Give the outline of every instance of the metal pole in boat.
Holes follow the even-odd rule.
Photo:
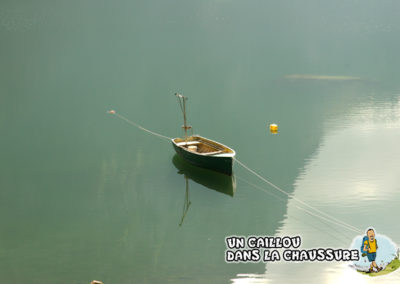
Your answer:
[[[184,119],[184,123],[183,128],[185,132],[185,141],[187,141],[187,131],[190,127],[187,126],[186,111],[186,101],[188,98],[178,93],[175,93],[175,94],[178,98],[183,114]]]
[[[185,141],[187,141],[187,131],[188,127],[187,129],[186,113],[186,103],[187,97],[184,97],[183,95],[183,106],[184,112],[183,110],[184,120],[184,125],[185,137]]]

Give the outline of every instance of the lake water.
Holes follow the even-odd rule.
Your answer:
[[[76,1],[4,1],[0,5],[0,283],[64,283],[85,284],[97,278],[105,283],[367,283],[397,283],[400,279],[399,272],[376,278],[358,274],[342,262],[302,263],[279,262],[235,264],[225,262],[225,237],[230,235],[303,236],[302,248],[348,248],[357,233],[327,222],[309,213],[297,200],[301,200],[323,212],[363,230],[371,226],[400,245],[400,228],[397,223],[400,195],[400,80],[400,1],[263,1],[259,0],[167,1]],[[235,148],[239,160],[287,192],[290,198],[264,183],[236,163],[233,170],[237,186],[216,182],[203,171],[186,165],[176,156],[170,143],[142,131],[105,112],[110,109],[156,132],[172,137],[182,136],[182,118],[174,92],[188,96],[188,119],[195,132]],[[279,134],[273,135],[267,130],[270,123],[279,124]]]

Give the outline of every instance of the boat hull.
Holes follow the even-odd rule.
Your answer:
[[[184,148],[179,146],[172,139],[172,143],[176,153],[188,162],[197,166],[200,167],[212,170],[228,175],[232,175],[233,161],[234,155],[230,156],[207,155],[203,155],[193,152],[189,151]]]

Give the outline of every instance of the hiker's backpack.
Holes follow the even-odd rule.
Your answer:
[[[370,246],[369,240],[368,236],[364,236],[362,242],[360,250],[361,250],[362,256],[366,256],[367,252],[368,254],[368,249]],[[364,244],[366,240],[368,242],[367,247],[366,245],[367,250],[364,250]],[[378,246],[376,238],[375,239],[376,249],[378,249]]]
[[[369,244],[369,240],[367,236],[364,236],[362,240],[362,242],[360,250],[361,250],[362,256],[366,256],[366,255],[368,252]],[[366,245],[367,250],[364,250],[364,244],[366,240],[368,243],[367,247]]]

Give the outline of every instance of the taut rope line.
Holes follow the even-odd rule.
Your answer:
[[[154,135],[160,138],[161,138],[165,139],[169,141],[173,138],[168,137],[158,133],[152,131],[147,129],[136,123],[123,116],[119,114],[114,110],[111,110],[106,113],[108,113],[114,115],[122,120],[123,120],[131,125],[135,126],[135,127],[147,132],[150,134]]]
[[[300,210],[302,210],[314,217],[318,219],[324,224],[332,230],[328,231],[324,230],[324,232],[328,234],[334,238],[339,241],[343,241],[343,239],[339,239],[336,235],[332,234],[333,228],[331,225],[333,223],[324,222],[325,218],[323,220],[321,217],[314,213],[312,213],[308,210],[304,208],[299,206],[295,206]],[[272,192],[267,190],[267,189],[260,186],[254,184],[242,178],[237,175],[236,174],[236,178],[249,185],[254,188],[258,189],[264,192],[265,193],[270,195],[281,201],[286,203],[286,199],[283,198],[276,195]],[[308,223],[303,220],[299,220],[301,219],[296,217],[298,216],[293,216],[294,219],[302,222],[307,225]],[[310,226],[314,228],[317,228],[314,224],[308,224]],[[348,237],[344,233],[340,233],[342,237]],[[321,228],[318,228],[321,232]]]
[[[363,233],[363,230],[362,230],[336,218],[333,217],[314,207],[291,195],[265,178],[260,175],[256,172],[238,160],[239,159],[233,158],[235,159],[237,163],[260,179],[275,189],[284,194],[290,198],[315,211],[316,212],[323,216],[320,216],[313,214],[307,210],[309,212],[308,213],[330,222],[341,226],[358,233]]]

